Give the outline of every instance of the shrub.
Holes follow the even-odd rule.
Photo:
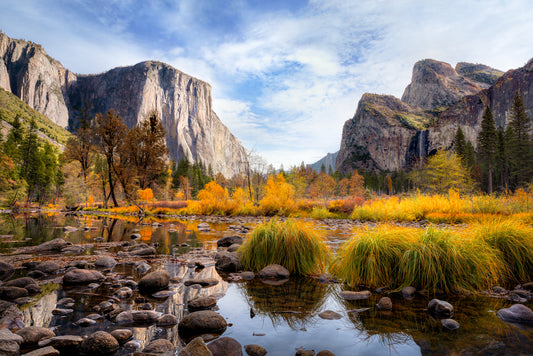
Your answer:
[[[265,187],[265,194],[263,198],[260,202],[260,209],[262,213],[269,216],[278,214],[281,215],[288,215],[295,209],[294,196],[294,187],[290,184],[286,182],[282,172],[275,176],[270,176]]]
[[[310,226],[300,221],[289,219],[284,223],[276,219],[272,219],[268,222],[260,225],[253,230],[240,248],[241,256],[241,262],[244,268],[257,271],[271,264],[279,264],[286,268],[292,273],[300,275],[307,275],[324,272],[329,256],[329,250],[321,234]]]

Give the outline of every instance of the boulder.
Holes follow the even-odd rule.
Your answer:
[[[35,280],[33,278],[27,277],[23,277],[15,279],[9,281],[3,284],[5,285],[2,286],[6,286],[24,288],[29,285],[36,284]]]
[[[27,290],[29,294],[35,294],[40,292],[41,291],[41,287],[39,285],[35,284],[28,284],[23,288]]]
[[[28,296],[28,292],[25,288],[15,287],[5,286],[1,286],[0,289],[0,299],[13,300],[19,298],[26,297]]]
[[[290,272],[284,267],[280,265],[276,264],[272,264],[263,268],[258,274],[259,278],[270,279],[288,279],[290,275]]]
[[[297,356],[315,356],[315,351],[313,350],[299,350],[294,354]]]
[[[61,268],[57,263],[50,261],[46,261],[39,263],[34,269],[34,270],[42,272],[46,274],[52,274],[56,272]]]
[[[437,299],[433,299],[429,302],[428,307],[428,312],[432,315],[436,317],[441,317],[448,318],[452,316],[453,316],[454,311],[453,306],[449,303],[448,302]]]
[[[8,328],[4,328],[0,330],[0,355],[11,356],[15,356],[19,355],[20,350],[20,346],[24,339],[20,336],[11,332]]]
[[[173,352],[175,348],[174,346],[169,340],[165,339],[159,339],[151,342],[143,349],[144,354],[145,353],[153,353],[157,354]]]
[[[178,330],[180,335],[189,336],[199,335],[207,333],[212,333],[221,334],[227,329],[227,321],[219,314],[213,311],[207,310],[200,311],[194,312],[184,317],[178,324]]]
[[[4,262],[0,262],[0,280],[5,280],[9,278],[13,275],[14,271],[14,267],[10,264]]]
[[[214,356],[242,356],[242,347],[240,343],[236,340],[230,337],[222,337],[210,342],[207,346],[208,348]]]
[[[96,322],[94,319],[88,318],[82,318],[77,321],[72,324],[74,324],[78,326],[85,327],[96,324]]]
[[[346,300],[359,300],[366,299],[370,298],[372,294],[370,291],[366,290],[367,291],[361,291],[357,292],[353,291],[340,291],[339,296]]]
[[[130,298],[133,294],[133,292],[131,288],[127,287],[122,287],[117,290],[116,290],[114,294],[117,298],[121,299],[125,299]]]
[[[16,334],[22,337],[23,339],[21,346],[24,347],[29,347],[37,345],[39,341],[50,338],[55,336],[55,333],[51,330],[47,328],[34,326],[30,326],[24,328],[17,331]]]
[[[87,284],[104,280],[106,278],[99,272],[94,270],[78,269],[74,269],[69,271],[64,275],[63,280],[63,285],[82,284]]]
[[[249,356],[263,356],[267,354],[267,353],[266,349],[259,345],[253,344],[248,344],[250,345],[245,345],[244,348],[246,352]]]
[[[23,354],[23,356],[59,356],[60,352],[56,349],[50,346],[49,346],[42,348]]]
[[[460,324],[456,321],[452,319],[442,319],[441,322],[444,327],[449,330],[455,330],[459,328],[460,326]]]
[[[64,248],[70,245],[68,242],[61,238],[57,238],[52,240],[51,240],[41,244],[37,246],[34,246],[29,249],[29,252],[35,253],[60,251]]]
[[[239,244],[234,244],[230,245],[227,249],[228,252],[235,252],[239,249],[241,245]]]
[[[211,296],[206,296],[208,297],[199,297],[192,300],[188,302],[188,307],[189,311],[193,311],[204,310],[209,309],[216,305],[217,301],[217,299]]]
[[[315,355],[318,356],[334,356],[336,355],[331,352],[332,351],[327,350],[323,350],[319,352]]]
[[[132,331],[129,329],[116,329],[111,332],[111,334],[118,342],[121,345],[127,342],[133,335]]]
[[[503,321],[512,323],[529,324],[529,325],[533,324],[533,311],[529,308],[522,304],[515,304],[510,307],[501,309],[497,312],[497,316]]]
[[[380,310],[392,310],[392,302],[390,298],[388,297],[381,297],[377,305],[377,308]]]
[[[522,289],[533,292],[533,282],[530,282],[522,284]]]
[[[80,346],[80,351],[85,354],[90,355],[107,355],[112,353],[116,351],[120,347],[118,341],[110,334],[104,331],[96,331],[83,340]]]
[[[156,291],[168,288],[169,283],[170,279],[170,276],[168,272],[164,270],[159,270],[161,271],[156,271],[149,273],[142,278],[138,283],[138,287],[140,291]]]
[[[342,318],[342,315],[336,312],[330,310],[326,310],[318,314],[319,317],[323,319],[330,320],[334,320]]]
[[[96,267],[105,268],[113,268],[117,263],[115,259],[109,256],[101,256],[103,257],[99,257],[94,263]]]
[[[147,246],[147,247],[136,249],[135,249],[132,251],[130,251],[130,254],[134,255],[141,256],[155,255],[157,252],[155,248],[151,246]]]
[[[213,356],[213,355],[210,350],[209,350],[202,337],[196,337],[188,343],[184,349],[180,352],[178,356]]]
[[[237,272],[241,268],[241,264],[239,258],[236,254],[231,252],[221,251],[216,254],[215,257],[216,262],[215,265],[216,268],[222,271],[229,272]]]
[[[144,262],[141,262],[135,265],[135,270],[140,274],[144,274],[150,270],[151,268],[151,266]]]
[[[243,242],[243,238],[239,236],[228,236],[222,238],[217,241],[217,246],[220,247],[228,247],[234,244],[236,244],[241,245]]]

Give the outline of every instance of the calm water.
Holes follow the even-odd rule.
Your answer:
[[[485,297],[449,298],[456,311],[454,318],[462,326],[456,331],[445,330],[439,321],[430,317],[425,311],[429,299],[419,296],[410,301],[393,295],[393,312],[381,312],[373,308],[381,296],[375,295],[368,300],[348,302],[337,296],[344,286],[337,284],[321,284],[310,278],[292,278],[287,283],[277,286],[267,285],[258,280],[246,282],[229,282],[212,267],[197,269],[174,263],[164,265],[171,275],[185,280],[191,278],[216,278],[220,282],[216,285],[198,290],[179,284],[170,286],[177,293],[164,300],[144,296],[156,311],[174,314],[180,319],[185,314],[184,304],[193,297],[212,295],[218,297],[218,311],[231,325],[223,335],[233,337],[243,345],[254,343],[265,347],[270,355],[294,355],[297,349],[329,350],[338,355],[533,355],[533,328],[507,324],[497,318],[496,311],[513,303],[505,300]],[[196,230],[197,221],[164,221],[162,226],[142,225],[129,221],[89,217],[56,216],[2,216],[0,220],[0,247],[6,253],[11,247],[39,243],[61,236],[74,243],[94,243],[94,237],[104,237],[104,241],[128,240],[131,233],[138,229],[144,242],[159,242],[159,253],[176,254],[197,245],[209,249],[216,249],[216,240],[229,233],[228,224],[210,224],[213,231],[204,234]],[[97,330],[111,330],[125,327],[116,325],[105,319],[90,327],[78,327],[72,323],[93,312],[94,306],[108,299],[114,289],[111,282],[93,290],[83,287],[62,289],[60,283],[43,285],[43,291],[35,301],[21,307],[26,324],[56,328],[56,334],[89,334]],[[167,338],[180,348],[183,343],[177,332],[177,328],[150,327],[131,327],[135,338],[144,344],[156,338]],[[74,314],[66,316],[53,316],[52,312],[58,300],[65,297],[75,298]],[[117,280],[130,275],[135,279],[141,278],[127,265],[117,265],[112,272]],[[342,314],[339,320],[324,320],[317,315],[324,310],[332,310]],[[344,232],[328,230],[333,247],[346,238]],[[126,309],[139,309],[141,305],[134,302],[137,292],[133,297],[119,304]],[[77,231],[65,233],[63,226],[78,227]],[[189,247],[175,247],[186,243]],[[359,312],[354,310],[370,308]]]

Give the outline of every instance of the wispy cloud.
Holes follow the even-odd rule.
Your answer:
[[[159,59],[212,84],[215,109],[222,120],[244,144],[256,150],[276,166],[311,162],[339,148],[343,122],[354,114],[359,97],[365,92],[400,95],[410,80],[412,66],[418,60],[431,57],[454,64],[459,61],[483,63],[504,70],[522,66],[532,55],[533,9],[527,0],[445,1],[400,0],[394,1],[379,0],[357,1],[331,0],[249,2],[245,1],[220,2],[214,0],[148,1],[88,0],[45,2],[28,0],[0,4],[0,25],[7,34],[41,43],[49,53],[74,71],[84,73],[100,72],[115,66],[127,65],[148,59]]]

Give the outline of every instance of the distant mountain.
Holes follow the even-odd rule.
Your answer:
[[[166,139],[171,159],[178,160],[185,157],[192,161],[201,161],[207,166],[211,166],[214,172],[222,172],[227,178],[243,171],[245,158],[245,149],[212,110],[211,86],[207,83],[192,77],[164,63],[152,61],[143,62],[133,66],[116,68],[98,75],[77,75],[63,67],[61,63],[47,55],[41,46],[32,42],[12,39],[0,32],[0,87],[14,94],[31,107],[49,118],[59,126],[76,128],[76,111],[86,105],[92,106],[92,114],[99,112],[103,113],[112,108],[122,117],[130,128],[145,118],[150,111],[156,109],[168,134]]]
[[[72,136],[68,131],[54,123],[45,116],[30,107],[13,94],[0,88],[0,130],[5,137],[11,128],[11,125],[17,115],[25,127],[28,126],[31,119],[35,119],[38,135],[41,139],[46,140],[56,146],[63,148],[67,141]]]
[[[508,122],[508,113],[517,89],[522,95],[528,116],[533,117],[533,58],[523,67],[505,73],[481,64],[459,63],[455,69],[446,63],[428,59],[416,63],[413,69],[412,81],[406,88],[401,100],[389,95],[363,94],[354,117],[344,123],[341,145],[336,162],[336,169],[345,173],[355,169],[378,171],[392,171],[409,168],[414,161],[424,157],[440,148],[451,149],[457,128],[461,127],[467,139],[475,145],[480,128],[482,116],[487,106],[491,108],[496,124],[505,128]]]
[[[334,153],[327,153],[327,155],[322,158],[314,163],[308,165],[312,168],[318,173],[321,171],[321,168],[323,164],[327,173],[330,169],[334,171],[335,169],[335,165],[338,153],[338,151]]]

